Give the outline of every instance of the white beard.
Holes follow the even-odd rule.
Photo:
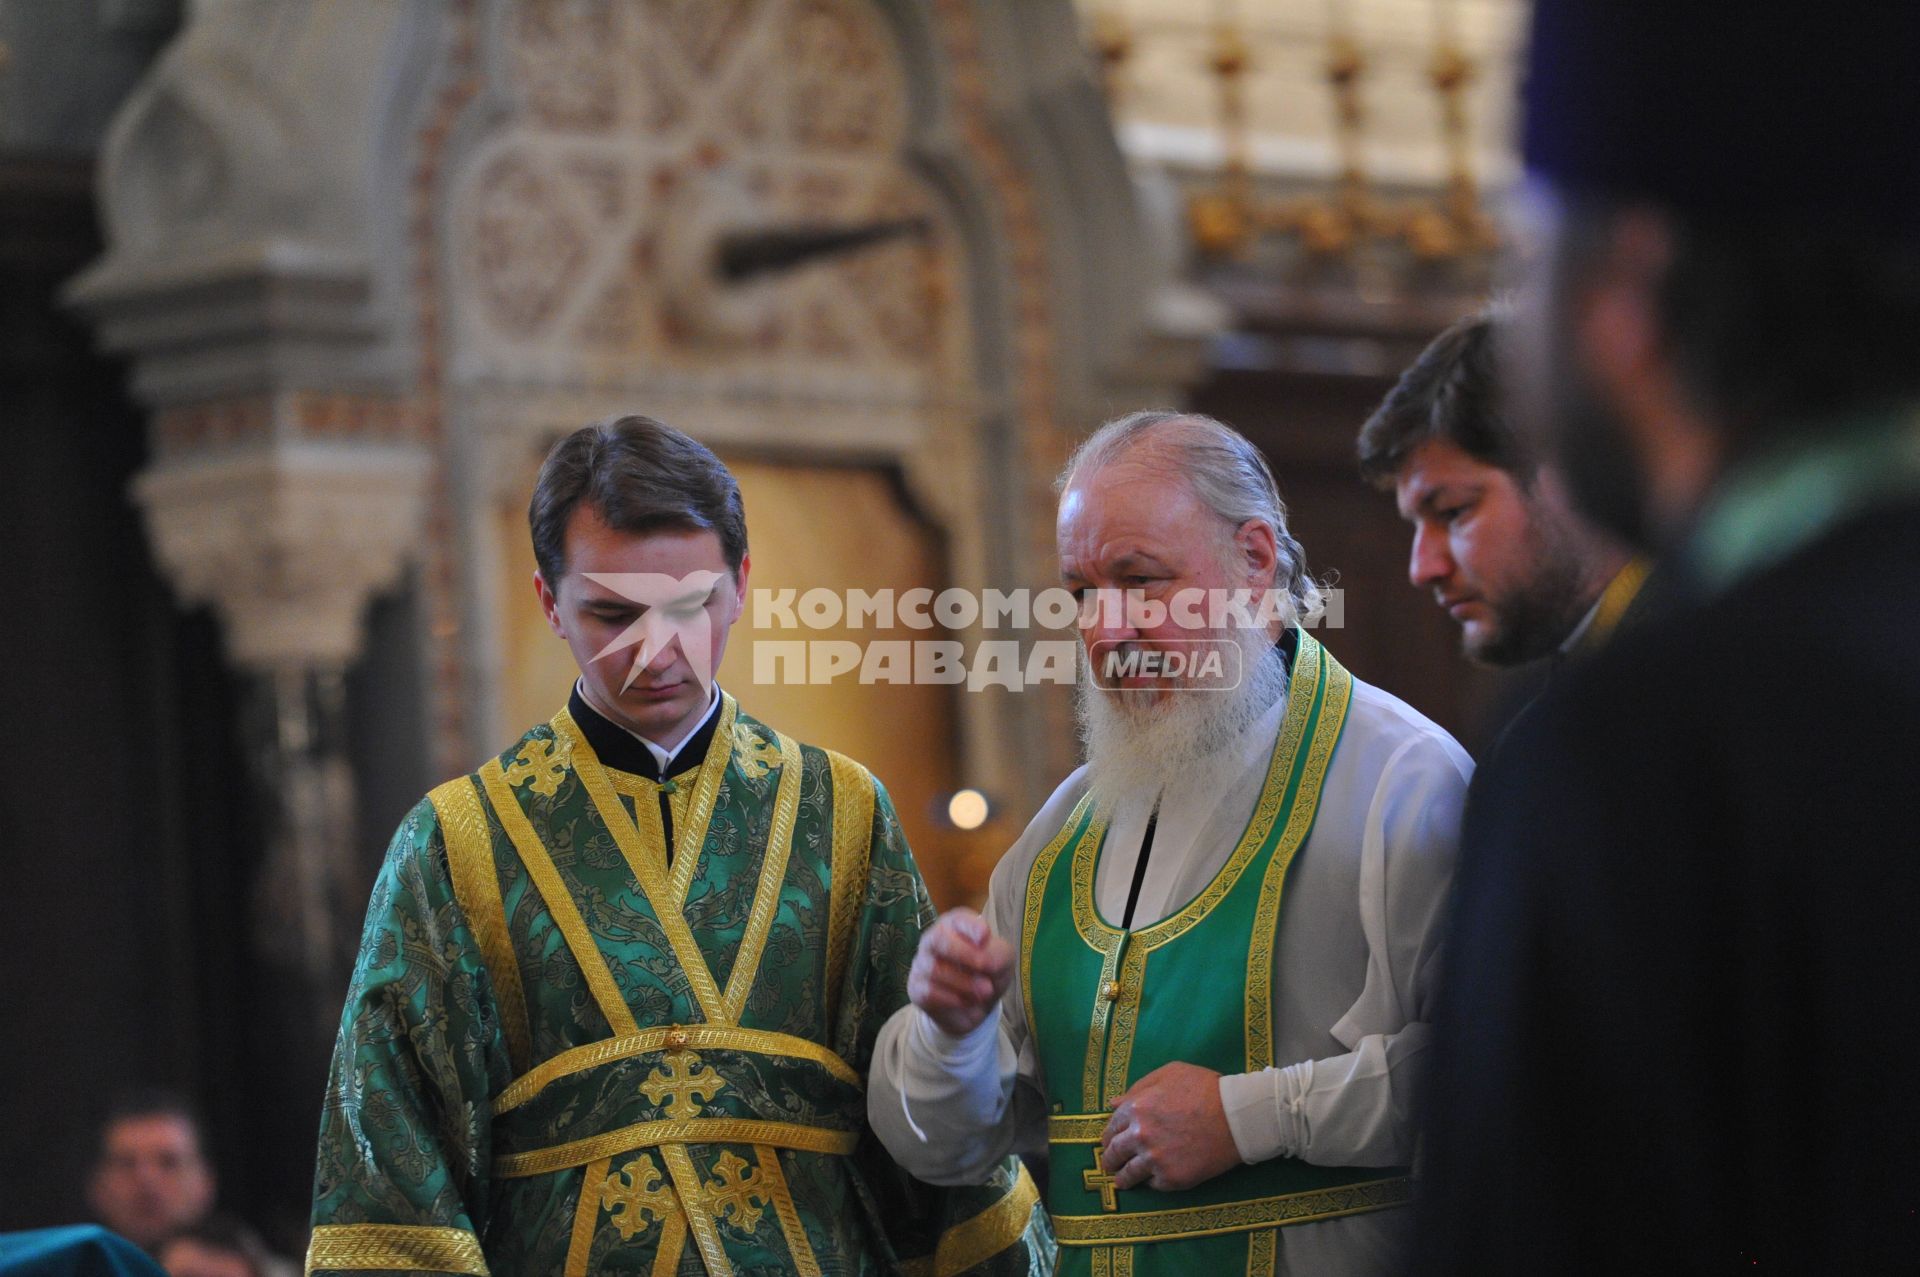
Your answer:
[[[1096,806],[1111,811],[1117,799],[1143,793],[1157,793],[1166,785],[1221,762],[1234,744],[1288,691],[1287,667],[1271,639],[1258,629],[1234,630],[1247,674],[1231,691],[1176,690],[1155,699],[1153,691],[1103,689],[1084,681],[1078,688],[1077,716],[1088,759],[1088,775]]]

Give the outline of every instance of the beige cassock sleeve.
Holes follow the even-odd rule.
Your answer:
[[[1393,749],[1370,791],[1338,796],[1349,808],[1330,821],[1324,811],[1312,837],[1359,835],[1357,912],[1369,959],[1362,993],[1330,1031],[1346,1053],[1222,1078],[1220,1094],[1242,1159],[1252,1162],[1284,1155],[1327,1166],[1407,1166],[1414,1160],[1418,1082],[1430,1036],[1429,1015],[1450,885],[1471,763],[1455,743],[1437,730],[1407,736]]]

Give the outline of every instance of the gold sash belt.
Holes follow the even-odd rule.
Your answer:
[[[1130,1244],[1184,1239],[1308,1222],[1404,1205],[1412,1200],[1412,1179],[1406,1175],[1341,1186],[1262,1198],[1175,1209],[1081,1216],[1055,1214],[1052,1218],[1058,1242],[1064,1246]]]
[[[1055,1114],[1048,1117],[1048,1143],[1053,1144],[1097,1144],[1111,1117],[1110,1113],[1091,1114]]]
[[[858,1133],[782,1122],[734,1118],[694,1118],[643,1122],[559,1145],[497,1156],[492,1163],[496,1177],[513,1178],[545,1174],[643,1148],[702,1143],[752,1144],[841,1156],[851,1155],[859,1143]]]
[[[608,1063],[656,1052],[715,1049],[799,1059],[821,1066],[835,1078],[857,1088],[863,1084],[858,1073],[835,1053],[811,1040],[780,1033],[715,1024],[657,1027],[567,1050],[550,1058],[513,1081],[494,1099],[492,1111],[495,1118],[526,1103],[555,1080]]]

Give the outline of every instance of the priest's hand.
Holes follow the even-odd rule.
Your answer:
[[[922,937],[908,980],[908,994],[913,1003],[926,1013],[941,1030],[957,1038],[982,1024],[1011,982],[1016,956],[1009,942],[993,934],[984,919],[972,910],[957,908],[942,915]]]
[[[1146,1185],[1159,1190],[1180,1190],[1198,1185],[1242,1163],[1220,1097],[1220,1074],[1197,1065],[1179,1062],[1163,1065],[1139,1080],[1122,1096],[1101,1136],[1100,1163],[1121,1190]]]

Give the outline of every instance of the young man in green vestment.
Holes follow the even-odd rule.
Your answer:
[[[1265,460],[1245,438],[1211,418],[1145,412],[1104,426],[1078,451],[1065,476],[1057,526],[1062,581],[1088,600],[1081,631],[1092,657],[1220,649],[1245,673],[1236,686],[1145,674],[1081,691],[1088,764],[1066,779],[995,870],[984,916],[952,910],[923,938],[910,987],[914,1003],[890,1019],[875,1050],[869,1119],[902,1164],[939,1182],[978,1183],[1008,1150],[1048,1150],[1047,1203],[1061,1247],[1060,1273],[1107,1277],[1393,1274],[1415,1157],[1413,1120],[1443,909],[1471,762],[1446,733],[1392,696],[1353,677],[1298,623],[1318,601]],[[1232,623],[1201,605],[1237,591],[1268,603]]]
[[[862,766],[755,721],[711,681],[744,600],[749,563],[739,488],[716,456],[686,435],[646,418],[628,417],[580,430],[557,445],[542,470],[530,510],[540,605],[581,668],[569,705],[471,774],[439,786],[402,822],[377,883],[337,1045],[323,1114],[308,1272],[419,1271],[472,1274],[1027,1273],[1045,1271],[1052,1249],[1034,1186],[1015,1160],[1003,1159],[979,1189],[937,1191],[901,1172],[866,1129],[863,1080],[879,1024],[906,1000],[907,968],[932,909],[885,792]]]

